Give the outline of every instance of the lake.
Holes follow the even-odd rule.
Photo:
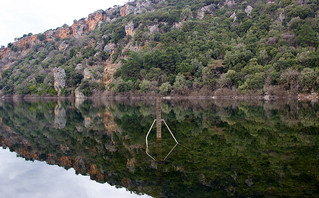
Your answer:
[[[41,100],[37,101],[0,101],[0,181],[0,197],[69,197],[148,197],[319,197],[319,104],[315,102],[300,102],[292,100],[262,101],[213,100],[131,101],[98,101]],[[164,120],[156,123],[156,119]]]

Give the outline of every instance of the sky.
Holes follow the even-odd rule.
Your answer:
[[[146,195],[141,196],[130,192],[123,188],[117,188],[106,183],[102,184],[92,180],[91,181],[89,176],[76,175],[74,169],[65,170],[65,169],[56,165],[49,165],[44,162],[34,161],[26,161],[24,158],[16,157],[16,153],[8,151],[10,149],[2,149],[0,146],[0,197],[13,198],[19,197],[20,198],[44,198],[42,197],[51,198],[59,198],[63,197],[72,198],[118,198],[118,197],[125,198],[139,197],[138,198],[150,197]]]
[[[123,4],[129,0],[56,0],[52,1],[44,0],[0,0],[0,45],[6,47],[9,42],[14,42],[14,38],[19,38],[26,34],[30,33],[37,34],[50,29],[55,29],[66,24],[70,26],[72,25],[74,19],[78,20],[84,17],[86,18],[89,14],[97,10],[101,9],[105,10],[116,5],[125,5]]]

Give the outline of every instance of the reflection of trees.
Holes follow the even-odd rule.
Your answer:
[[[272,102],[228,101],[224,104],[219,101],[178,101],[162,102],[162,115],[181,144],[171,154],[167,161],[163,163],[162,183],[161,188],[165,196],[183,197],[188,196],[195,196],[200,193],[203,197],[220,196],[246,196],[261,195],[278,196],[301,195],[306,192],[319,193],[312,188],[318,181],[317,159],[318,148],[316,144],[318,140],[318,104],[292,102]],[[0,131],[0,144],[8,146],[27,159],[43,160],[50,164],[57,164],[66,168],[74,168],[78,174],[90,174],[91,178],[98,181],[126,187],[130,190],[155,196],[159,193],[156,181],[157,166],[148,159],[145,154],[145,135],[155,117],[155,104],[140,103],[134,104],[119,103],[101,104],[89,101],[85,101],[74,109],[73,104],[66,102],[60,102],[60,106],[66,111],[65,119],[67,124],[61,129],[54,128],[56,101],[32,103],[28,102],[12,103],[4,103],[0,108],[0,116],[2,120]],[[163,129],[163,154],[168,153],[174,144],[168,132]],[[299,192],[294,191],[294,187],[301,187]],[[85,123],[86,118],[90,118],[90,124]]]
[[[172,169],[167,172],[181,172],[179,180],[188,181],[190,185],[184,184],[183,190],[178,184],[166,186],[166,191],[174,193],[179,192],[181,196],[191,194],[191,191],[183,192],[187,189],[203,193],[203,185],[211,190],[216,189],[221,189],[228,195],[239,195],[245,191],[264,194],[265,186],[271,186],[275,188],[268,195],[295,195],[285,183],[292,182],[291,187],[300,185],[307,189],[309,183],[295,178],[291,182],[291,172],[296,171],[300,174],[305,174],[304,170],[298,168],[295,162],[311,172],[307,177],[315,179],[318,173],[313,163],[306,164],[312,154],[313,142],[319,140],[314,133],[300,130],[311,125],[318,130],[316,114],[316,110],[309,111],[308,107],[299,104],[297,112],[294,103],[279,105],[270,102],[265,105],[258,106],[245,102],[241,102],[234,106],[218,107],[212,105],[208,108],[202,110],[201,106],[191,107],[191,105],[179,106],[175,104],[171,107],[173,111],[165,111],[163,117],[168,120],[170,126],[183,145],[192,145],[185,150],[181,149],[172,154]],[[301,125],[291,125],[286,121],[292,121],[296,118],[301,119]],[[297,157],[295,152],[300,148],[306,148],[303,152],[308,152],[304,157],[302,153]],[[291,115],[283,122],[282,118],[286,115]],[[302,120],[307,120],[307,125],[303,125]],[[197,175],[195,179],[192,175]],[[257,181],[263,177],[262,181]],[[280,188],[277,186],[285,186]]]

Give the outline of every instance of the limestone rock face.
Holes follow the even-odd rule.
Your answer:
[[[113,76],[116,70],[122,66],[122,64],[120,60],[118,63],[112,63],[111,60],[108,60],[106,63],[105,68],[104,66],[103,78],[102,78],[104,83],[105,83],[106,87],[107,86],[113,81]]]
[[[252,6],[248,5],[245,10],[245,12],[247,15],[247,17],[251,17],[251,13],[253,9]]]
[[[84,124],[85,128],[89,128],[91,126],[92,122],[92,118],[88,116],[84,116]]]
[[[28,44],[29,46],[30,47],[36,44],[37,42],[38,44],[37,35],[31,35],[33,36],[28,36],[21,39],[16,42],[15,44],[17,47],[21,47],[22,49],[26,49]]]
[[[82,39],[85,33],[91,30],[93,30],[100,24],[105,21],[110,21],[110,19],[111,13],[107,17],[107,13],[102,10],[99,10],[89,15],[88,14],[88,18],[84,18],[78,21],[74,19],[74,22],[72,26],[64,25],[60,27],[55,30],[49,30],[43,33],[44,36],[44,41],[52,41],[56,38],[58,38],[62,39],[67,38],[74,37],[78,39]],[[40,42],[43,41],[38,39],[38,35],[32,35],[20,39],[15,42],[14,41],[14,45],[22,49],[22,52],[28,52],[31,47]],[[0,58],[3,58],[10,55],[11,49],[6,48],[5,50],[0,51]],[[110,9],[110,13],[114,12],[117,8],[113,8],[115,9]],[[127,12],[131,12],[131,7]]]
[[[234,5],[236,5],[236,4],[235,0],[226,0],[224,4],[225,5],[229,6],[230,7]]]
[[[80,63],[76,65],[75,69],[77,70],[81,70],[83,67],[81,63]]]
[[[87,68],[85,68],[84,71],[84,79],[91,79],[92,77],[92,75],[89,69]]]
[[[59,97],[61,94],[62,89],[65,87],[65,79],[66,75],[65,70],[61,67],[57,68],[56,68],[53,70],[54,74],[54,87],[58,94]]]
[[[87,32],[89,28],[88,25],[85,20],[76,21],[75,19],[74,23],[71,28],[72,28],[72,33],[74,37],[78,39],[82,38],[82,36],[83,36],[85,32]]]
[[[120,14],[122,17],[127,15],[127,9],[128,5],[126,5],[120,9]]]
[[[116,46],[114,43],[110,43],[108,44],[104,47],[104,51],[110,54],[113,54],[114,50]]]
[[[281,22],[282,24],[284,22],[285,18],[286,18],[285,13],[280,13],[279,18],[279,19]]]
[[[151,5],[151,4],[150,0],[147,0],[143,1],[137,1],[136,6],[134,13],[135,14],[139,14],[149,10],[150,11],[152,10]]]
[[[182,28],[184,23],[182,22],[177,22],[179,23],[175,23],[173,26],[174,28],[181,29]]]
[[[78,98],[86,98],[86,97],[79,89],[78,87],[76,90],[75,88],[75,97]]]
[[[125,27],[126,36],[127,35],[132,35],[134,30],[134,24],[135,23],[132,22],[128,23]]]
[[[275,3],[275,0],[267,0],[267,3],[270,4],[271,3]]]
[[[129,14],[134,12],[134,7],[128,4],[127,4],[120,9],[120,14],[121,16],[125,16],[129,15]]]
[[[159,31],[158,25],[152,25],[154,26],[150,26],[149,29],[150,34],[152,34]]]
[[[237,17],[235,11],[230,17],[230,18],[234,20],[233,21],[234,23],[237,19]]]
[[[208,5],[208,6],[203,7],[199,10],[198,10],[197,14],[197,18],[202,19],[205,17],[205,12],[210,11],[211,11],[212,5]]]
[[[54,34],[53,30],[49,30],[44,33],[46,38],[46,40],[50,41],[54,39]]]
[[[59,46],[59,48],[58,46],[59,51],[65,51],[68,46],[68,45],[64,40]]]
[[[95,49],[102,50],[103,50],[103,45],[104,41],[103,40],[99,40],[96,45]]]
[[[103,10],[99,10],[91,14],[89,14],[88,18],[87,22],[88,20],[88,26],[89,30],[94,30],[98,24],[100,22],[105,20],[106,19],[106,15],[104,11]]]
[[[105,143],[105,149],[109,151],[110,152],[116,152],[117,150],[117,148],[115,147],[116,146],[111,143],[107,143],[106,145]]]
[[[142,1],[135,1],[134,4],[130,3],[125,4],[120,10],[120,14],[122,17],[131,14],[131,13],[138,14],[148,11],[153,11],[154,9],[150,0],[144,0]],[[153,3],[159,3],[160,1],[153,0]]]
[[[70,37],[71,31],[72,31],[70,27],[67,25],[63,25],[63,26],[59,28],[54,32],[54,36],[57,37],[61,38],[61,39]]]

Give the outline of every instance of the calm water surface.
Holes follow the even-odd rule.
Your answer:
[[[138,102],[75,101],[38,101],[0,102],[0,175],[0,197],[210,197],[319,197],[319,103],[289,101],[276,101],[268,102],[256,101],[200,100],[198,101],[162,101],[161,108],[156,108],[156,101]],[[173,137],[163,122],[161,130],[162,138],[156,139],[156,123],[146,141],[146,135],[159,113],[166,122],[173,135]]]

